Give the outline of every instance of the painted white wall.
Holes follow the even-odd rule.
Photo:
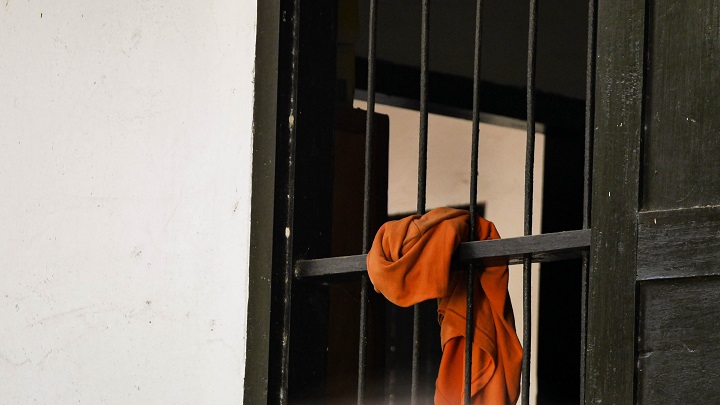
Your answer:
[[[241,403],[244,372],[249,234],[252,103],[256,0],[121,0],[27,1],[3,0],[0,7],[0,281],[0,403],[233,404]]]
[[[494,223],[503,238],[522,236],[524,229],[524,176],[526,131],[497,125],[481,124],[479,141],[478,178],[478,203],[485,203],[485,218]],[[428,121],[427,209],[444,206],[468,205],[469,197],[471,135],[472,123],[468,120],[430,114]],[[376,104],[376,111],[390,116],[388,211],[390,215],[416,212],[419,115],[417,111]],[[533,228],[534,234],[540,234],[541,224],[544,145],[544,134],[538,133],[536,137],[534,174]],[[523,310],[522,265],[510,266],[509,293],[513,304],[517,332],[522,342],[523,328]],[[532,279],[532,325],[538,325],[539,283],[539,266],[534,263]],[[536,382],[537,351],[532,351],[531,366],[531,396],[533,404],[537,391]],[[533,332],[533,347],[537,346],[537,327]],[[356,107],[365,108],[366,102],[356,101]]]

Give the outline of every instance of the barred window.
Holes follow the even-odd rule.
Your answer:
[[[521,396],[524,404],[543,400],[576,401],[581,397],[584,359],[587,252],[590,243],[589,200],[594,68],[594,3],[538,5],[535,0],[524,2],[451,2],[362,0],[318,1],[287,0],[281,2],[275,191],[268,377],[268,403],[431,403],[441,354],[435,302],[426,302],[409,309],[398,308],[374,292],[366,274],[365,258],[376,230],[387,220],[444,206],[465,208],[494,222],[504,239],[461,243],[453,258],[468,267],[470,278],[482,272],[483,261],[503,257],[512,265],[510,292],[523,351]]]

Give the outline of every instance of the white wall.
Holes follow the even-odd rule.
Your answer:
[[[252,91],[256,14],[256,0],[102,0],[46,1],[6,0],[0,4],[0,320],[0,404],[48,403],[187,404],[241,403],[244,372],[250,194]]]

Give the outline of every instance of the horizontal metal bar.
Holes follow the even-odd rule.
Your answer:
[[[460,243],[455,253],[454,260],[458,262],[465,262],[476,261],[488,266],[501,263],[516,264],[521,264],[524,257],[529,254],[533,262],[550,262],[578,258],[582,257],[582,252],[587,250],[590,245],[590,229],[578,230],[502,239]],[[299,278],[336,275],[366,272],[366,255],[356,255],[319,259],[297,261],[295,267],[295,277]]]

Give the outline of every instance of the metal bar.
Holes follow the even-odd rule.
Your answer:
[[[420,367],[419,366],[419,361],[421,340],[420,335],[420,325],[421,319],[420,308],[420,304],[415,304],[413,307],[413,335],[412,358],[411,390],[411,405],[418,404],[419,376]]]
[[[291,312],[292,282],[294,269],[293,256],[293,232],[294,210],[295,180],[296,128],[297,110],[299,36],[300,0],[295,0],[293,4],[292,47],[292,56],[290,86],[291,90],[289,106],[288,127],[288,138],[287,185],[286,196],[287,200],[286,213],[285,241],[284,248],[285,253],[284,264],[283,291],[281,360],[280,371],[280,385],[278,402],[282,405],[288,404],[289,358],[290,352],[289,343]]]
[[[362,253],[368,253],[370,246],[370,202],[372,163],[372,143],[374,128],[375,92],[376,27],[377,11],[377,0],[371,0],[370,5],[368,42],[368,81],[367,104],[365,150],[364,196],[363,213],[363,244]],[[365,382],[367,357],[367,351],[369,284],[368,275],[363,275],[361,279],[361,296],[359,349],[358,372],[358,384],[357,401],[358,405],[362,405],[364,401]]]
[[[595,46],[596,28],[595,17],[597,0],[588,0],[588,20],[586,64],[585,124],[584,133],[585,140],[584,161],[583,219],[583,229],[588,229],[590,225],[590,200],[591,178],[591,163],[594,122],[593,118],[594,104],[595,70]],[[583,252],[581,284],[581,325],[580,370],[580,403],[585,404],[585,382],[587,339],[587,301],[589,258],[589,252]]]
[[[476,215],[477,191],[478,162],[480,110],[479,104],[480,96],[482,29],[482,0],[476,0],[476,6],[473,81],[472,137],[470,179],[470,230],[469,241],[475,241],[477,232],[475,219]],[[471,396],[472,344],[474,333],[474,282],[475,272],[474,263],[468,265],[466,308],[466,316],[464,382],[464,403],[467,405],[471,404]]]
[[[528,39],[527,78],[527,138],[526,145],[525,180],[524,235],[532,235],[533,180],[534,173],[535,133],[535,86],[537,30],[537,0],[530,0]],[[531,284],[532,270],[530,257],[526,257],[523,262],[523,348],[522,371],[522,405],[529,405],[531,340],[531,317]]]
[[[428,84],[429,44],[429,25],[428,4],[429,0],[422,0],[421,46],[421,58],[420,65],[421,69],[420,82],[420,104],[419,147],[418,170],[417,212],[421,216],[425,211],[426,195],[427,155],[428,119]]]
[[[461,243],[456,250],[453,259],[457,262],[477,261],[483,266],[496,264],[499,262],[511,264],[521,264],[525,256],[530,255],[533,263],[540,263],[580,258],[582,252],[589,248],[591,231],[587,229],[511,238]],[[295,277],[299,278],[340,275],[367,272],[366,255],[355,255],[320,259],[296,261]]]
[[[366,123],[365,155],[364,190],[363,221],[363,253],[369,252],[371,238],[370,231],[370,202],[372,154],[372,141],[374,129],[375,95],[375,70],[376,48],[376,26],[377,0],[370,0],[369,30],[368,65],[368,81]]]
[[[461,243],[455,251],[454,260],[465,261],[502,256],[509,257],[510,259],[523,257],[524,255],[560,252],[575,250],[579,251],[588,248],[590,244],[590,230],[574,230],[561,232],[502,239]]]
[[[358,385],[357,404],[364,404],[365,376],[365,369],[367,361],[367,338],[368,328],[367,324],[368,316],[368,305],[369,281],[367,275],[363,275],[361,279],[361,296],[360,319],[359,353],[358,368]]]
[[[597,0],[589,0],[588,9],[588,32],[586,62],[586,82],[585,105],[585,120],[584,135],[585,139],[584,158],[584,179],[583,202],[583,229],[589,228],[590,224],[590,200],[591,178],[591,168],[594,116],[593,118],[594,104],[595,72],[595,43],[596,29],[595,16]]]
[[[418,176],[417,209],[417,214],[421,215],[425,213],[426,193],[428,120],[428,80],[429,50],[429,0],[422,0],[421,29],[420,94],[420,118],[419,141]],[[419,362],[421,342],[420,333],[421,311],[420,304],[414,306],[413,313],[413,334],[412,357],[411,390],[411,405],[418,404],[419,376]]]
[[[580,353],[580,396],[579,398],[580,404],[585,404],[585,380],[586,362],[587,332],[587,283],[588,277],[587,273],[589,269],[589,252],[583,252],[582,256],[581,273],[581,322]]]
[[[532,275],[531,268],[531,260],[527,257],[523,259],[523,346],[522,371],[522,398],[521,403],[524,405],[529,405],[530,373],[531,340],[532,336],[530,329],[532,325],[531,318],[531,312],[532,308],[531,301],[531,279]]]

